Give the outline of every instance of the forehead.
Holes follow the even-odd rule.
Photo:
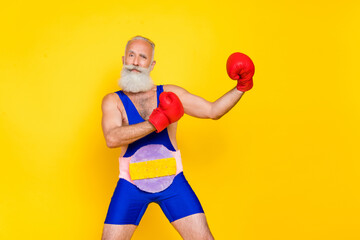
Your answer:
[[[151,55],[152,53],[152,46],[147,42],[144,40],[139,39],[135,40],[132,40],[128,45],[126,51],[128,53],[130,51],[137,53],[143,53],[147,55]]]

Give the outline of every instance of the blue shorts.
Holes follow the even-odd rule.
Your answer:
[[[204,213],[201,205],[197,197],[184,176],[183,172],[176,175],[171,185],[166,189],[157,193],[149,193],[141,190],[128,181],[122,178],[119,179],[110,203],[107,215],[105,220],[105,224],[118,224],[116,225],[129,224],[138,225],[142,217],[146,210],[149,203],[154,202],[158,204],[170,222],[174,221],[193,214],[200,213]]]

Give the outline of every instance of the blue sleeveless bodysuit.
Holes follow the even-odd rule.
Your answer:
[[[122,157],[129,157],[133,155],[138,149],[144,146],[151,144],[161,144],[165,146],[168,150],[172,151],[176,151],[171,142],[169,138],[168,132],[166,128],[159,133],[154,132],[128,145],[125,155]],[[128,119],[129,125],[140,123],[145,121],[140,115],[132,102],[126,94],[122,91],[116,91],[121,100],[124,106]],[[163,85],[157,85],[157,107],[159,104],[159,97],[163,90]]]
[[[183,172],[177,174],[169,187],[162,191],[154,193],[150,193],[143,191],[133,184],[123,178],[119,179],[111,200],[106,218],[104,224],[110,224],[122,225],[129,224],[138,225],[149,204],[153,202],[158,204],[170,222],[198,213],[204,213],[199,200],[184,176]],[[169,138],[167,128],[159,133],[154,132],[128,145],[125,155],[122,157],[131,157],[139,149],[147,145],[154,144],[161,144],[171,151],[176,151]],[[145,121],[140,115],[131,101],[122,91],[116,91],[123,104],[128,118],[129,125],[140,123]],[[163,85],[157,86],[157,107],[159,104],[159,96],[163,89]]]

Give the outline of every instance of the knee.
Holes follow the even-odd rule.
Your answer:
[[[197,239],[201,240],[214,240],[214,238],[207,224],[206,223],[207,228],[202,231],[200,238]]]
[[[191,236],[190,238],[183,238],[186,240],[214,240],[214,238],[210,232],[208,233],[195,236]]]
[[[136,226],[134,225],[115,225],[105,224],[103,229],[102,240],[130,240],[136,228]]]
[[[110,229],[108,227],[104,226],[102,234],[101,240],[110,240],[112,239],[111,234],[112,236]]]
[[[211,235],[207,235],[209,236],[205,236],[198,238],[195,239],[197,240],[214,240],[213,236]]]
[[[205,236],[202,238],[200,239],[203,240],[214,240],[214,238],[210,232],[209,234]]]

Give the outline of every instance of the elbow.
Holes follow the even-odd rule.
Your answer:
[[[106,146],[109,148],[115,148],[115,144],[114,143],[110,141],[106,141]]]
[[[216,120],[218,120],[224,115],[220,109],[215,107],[216,106],[212,106],[208,111],[208,115],[207,113],[209,119]]]
[[[106,144],[108,148],[116,148],[116,145],[111,142],[108,142],[107,140]]]
[[[119,144],[115,141],[109,137],[107,137],[106,139],[105,137],[107,147],[110,148],[115,148],[119,147]]]
[[[214,120],[218,120],[224,115],[219,114],[212,114],[208,117],[211,119]]]
[[[210,118],[213,120],[218,120],[223,116],[215,116]]]

